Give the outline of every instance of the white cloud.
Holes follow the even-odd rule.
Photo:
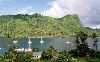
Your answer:
[[[51,16],[55,18],[58,18],[65,15],[62,8],[56,3],[54,4],[53,5],[50,9],[49,9],[43,12],[42,14],[46,16]],[[58,15],[57,16],[57,14],[58,14]],[[60,14],[60,15],[59,16],[59,14]]]
[[[27,9],[22,8],[24,9],[19,10],[18,14],[23,14],[27,13]]]
[[[36,14],[34,12],[30,12],[29,15]]]
[[[99,28],[100,30],[100,23],[99,25],[94,25],[90,27],[94,29]]]
[[[87,15],[90,12],[91,9],[90,8],[87,2],[88,2],[88,0],[86,1],[79,0],[77,1],[77,0],[54,0],[53,2],[51,2],[51,4],[50,4],[52,7],[42,13],[44,15],[51,15],[51,13],[52,13],[52,15],[55,15],[55,17],[61,17],[67,14],[79,14],[79,15],[83,15],[84,14],[84,15]],[[50,13],[50,12],[52,12]],[[59,13],[57,14],[57,13]],[[87,11],[87,12],[86,12]],[[55,13],[55,14],[54,13]],[[59,15],[60,14],[60,15]],[[53,16],[52,17],[53,17]]]
[[[31,7],[27,7],[25,8],[21,8],[23,9],[19,10],[17,14],[25,14],[29,13],[29,9],[30,10],[33,8]]]
[[[100,7],[99,9],[100,4],[100,0],[53,0],[53,1],[49,3],[50,6],[52,6],[48,9],[42,12],[41,14],[46,16],[50,16],[55,18],[56,17],[57,18],[65,16],[63,15],[72,14],[78,14],[80,19],[84,26],[88,26],[92,27],[93,26],[98,27],[98,26],[94,26],[98,24],[99,26],[100,23],[99,19],[100,21],[100,16],[99,18],[100,14]]]

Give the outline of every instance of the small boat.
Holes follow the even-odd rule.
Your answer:
[[[42,35],[41,37],[41,41],[40,42],[41,44],[45,42],[42,40]]]
[[[21,49],[21,48],[13,50],[19,52],[24,52],[24,48]]]
[[[68,44],[72,42],[67,42],[69,41],[65,42]]]
[[[68,43],[66,44],[72,43],[68,41],[68,38],[66,43]]]
[[[13,41],[14,44],[18,43],[16,42],[18,41]]]

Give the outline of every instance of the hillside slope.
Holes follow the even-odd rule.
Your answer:
[[[30,15],[26,14],[24,15],[20,14],[14,15],[4,15],[0,16],[0,29],[1,27],[0,32],[0,37],[13,38],[17,38],[32,37],[39,37],[41,36],[50,38],[53,37],[62,37],[75,36],[76,34],[76,32],[82,31],[86,31],[84,32],[88,31],[87,29],[82,26],[80,21],[77,15],[76,14],[74,15],[67,15],[61,18],[52,18],[48,16],[43,16],[39,14],[35,13],[37,14]],[[89,31],[90,34],[92,31]]]

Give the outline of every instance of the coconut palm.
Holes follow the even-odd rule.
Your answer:
[[[53,59],[57,58],[58,54],[56,50],[55,50],[53,46],[50,46],[47,50],[43,51],[42,55],[42,59],[47,59],[45,60]]]
[[[67,51],[63,50],[65,51],[60,52],[59,55],[57,62],[71,62],[72,58],[72,54],[71,54]]]
[[[77,46],[77,49],[80,44],[78,37],[78,35],[75,40],[76,48]]]
[[[96,33],[93,33],[92,36],[91,36],[94,42],[93,46],[97,49],[95,50],[98,51],[97,48],[98,50],[97,45],[98,39]]]
[[[50,53],[52,58],[56,56],[58,56],[57,52],[54,48],[54,46],[50,46],[48,50]]]
[[[81,41],[84,45],[88,46],[87,42],[86,41],[86,40],[88,37],[89,36],[85,33],[81,31],[78,33],[78,35]]]
[[[76,50],[79,56],[84,56],[86,53],[88,49],[88,45],[86,41],[88,37],[89,36],[85,33],[81,31],[78,33],[77,32],[77,36],[75,42],[76,42],[77,50]]]

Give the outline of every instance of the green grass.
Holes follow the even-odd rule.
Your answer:
[[[86,58],[76,58],[78,59],[72,62],[100,62],[100,59],[91,59],[87,60]]]
[[[72,62],[87,62],[87,60],[82,58],[80,59],[78,59]]]
[[[88,62],[100,62],[100,59],[89,59]]]

